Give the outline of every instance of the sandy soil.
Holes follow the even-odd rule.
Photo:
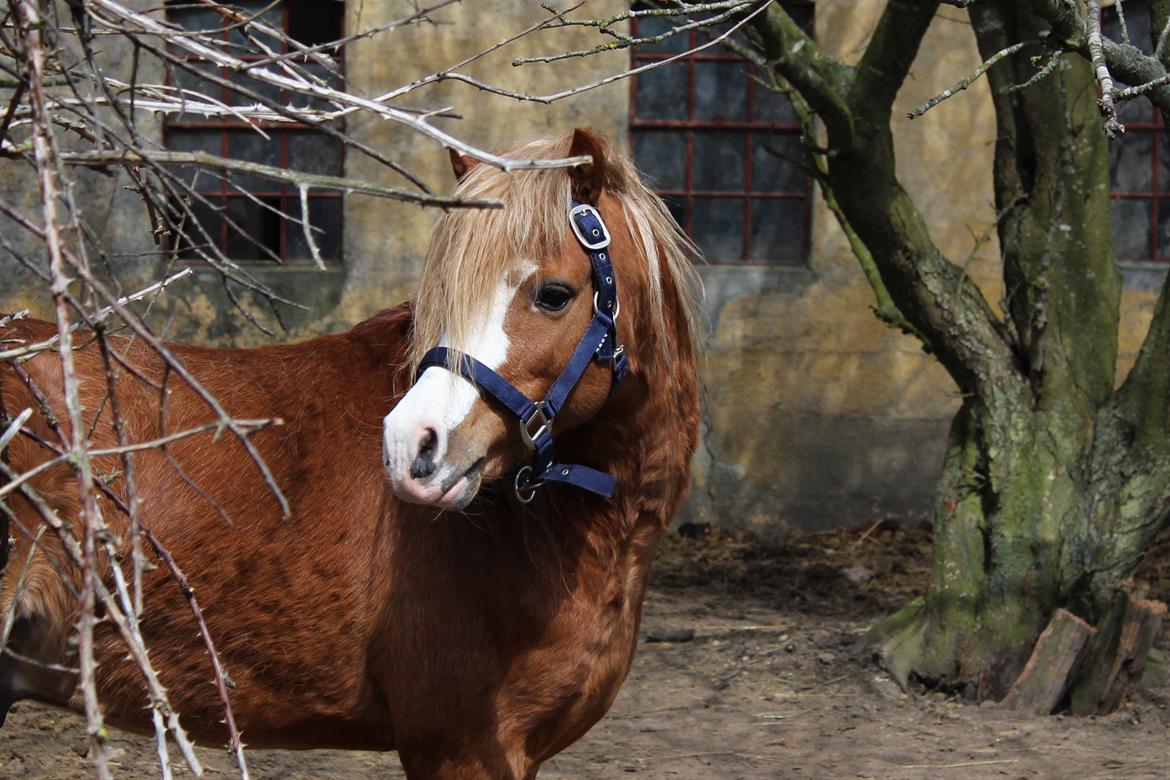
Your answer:
[[[1170,728],[1170,688],[1150,690],[1115,715],[1093,719],[1019,717],[990,706],[973,706],[935,694],[905,696],[869,659],[853,650],[853,640],[875,621],[922,589],[927,571],[928,535],[877,527],[765,545],[724,538],[668,538],[658,562],[646,603],[642,644],[632,672],[609,715],[584,738],[544,766],[541,778],[614,778],[629,774],[647,778],[1149,778],[1170,776],[1165,747]],[[0,778],[89,778],[78,717],[22,702],[0,734]],[[251,751],[248,759],[255,778],[401,778],[395,754]],[[118,778],[158,777],[150,740],[116,732],[112,741]],[[200,749],[210,776],[232,776],[234,766],[222,749]],[[1169,579],[1158,565],[1147,567],[1155,596],[1164,597]],[[176,765],[176,777],[191,776]]]

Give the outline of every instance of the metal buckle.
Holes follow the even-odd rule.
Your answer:
[[[526,473],[531,474],[531,466],[525,466],[518,470],[514,482],[514,492],[517,498],[521,503],[526,504],[530,503],[534,497],[539,484],[533,484],[526,488],[521,486],[522,478]],[[523,481],[527,482],[527,477]]]
[[[590,251],[602,250],[610,245],[610,238],[608,230],[598,211],[590,204],[579,204],[571,209],[569,214],[571,228],[579,242]],[[595,235],[586,237],[583,233],[575,217],[580,214],[591,214],[596,218],[599,228],[592,231]]]
[[[536,450],[535,440],[547,432],[551,422],[544,412],[544,401],[535,402],[535,412],[526,420],[520,420],[520,430],[522,439],[528,448]],[[535,431],[531,430],[534,422],[537,426]]]
[[[620,313],[620,299],[616,298],[614,300],[614,311],[609,316],[612,321],[616,323],[617,320]],[[595,292],[593,299],[593,310],[596,315],[600,314],[599,307],[599,292]]]

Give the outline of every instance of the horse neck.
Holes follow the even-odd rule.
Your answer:
[[[644,306],[637,306],[638,317],[631,340],[626,345],[633,358],[633,372],[596,418],[575,431],[563,457],[570,461],[573,453],[590,453],[600,459],[596,466],[618,477],[618,488],[611,501],[596,500],[597,512],[581,515],[580,530],[600,550],[620,550],[636,542],[655,546],[686,497],[690,484],[690,461],[698,442],[699,414],[697,368],[689,334],[670,281],[665,279],[666,332],[661,334]]]

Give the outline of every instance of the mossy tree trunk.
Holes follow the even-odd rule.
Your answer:
[[[1120,389],[1114,389],[1121,282],[1111,242],[1108,146],[1081,24],[1061,3],[982,0],[969,11],[977,43],[985,59],[1020,41],[1059,41],[1068,51],[1055,71],[1039,82],[1018,90],[1038,73],[1037,49],[1025,48],[988,70],[998,127],[993,173],[1004,284],[1003,317],[996,314],[967,274],[935,248],[923,217],[896,178],[890,108],[935,14],[938,3],[890,0],[860,63],[848,68],[825,53],[776,5],[754,27],[755,60],[823,120],[829,153],[813,152],[839,216],[880,299],[896,306],[894,320],[921,338],[957,383],[965,401],[952,424],[937,493],[933,574],[928,594],[874,629],[886,666],[904,683],[911,676],[985,698],[1002,698],[1024,667],[1037,637],[1062,607],[1096,625],[1106,619],[1151,537],[1166,524],[1170,502],[1170,305],[1164,288],[1148,336],[1135,366]],[[1162,65],[1145,58],[1127,64],[1145,78],[1157,75]],[[1167,0],[1154,3],[1154,30],[1163,30]]]

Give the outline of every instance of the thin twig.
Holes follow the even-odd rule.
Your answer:
[[[958,93],[965,90],[996,64],[1012,54],[1032,45],[1039,45],[1042,41],[1022,41],[1007,47],[994,54],[977,67],[974,72],[931,98],[917,108],[908,113],[907,117],[912,120],[921,116],[936,106]]]
[[[1103,54],[1099,0],[1086,0],[1088,36],[1087,42],[1094,71],[1101,90],[1100,105],[1102,113],[1105,118],[1105,130],[1110,139],[1125,132],[1125,128],[1117,119],[1114,97],[1114,83]]]

